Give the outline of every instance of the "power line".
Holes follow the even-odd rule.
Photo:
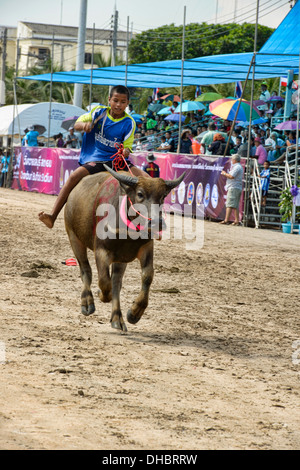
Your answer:
[[[217,37],[223,34],[229,33],[233,30],[240,26],[240,24],[228,23],[229,28],[218,29],[218,25],[213,25],[197,30],[190,30],[186,29],[187,42],[196,39],[200,39],[205,36],[207,38],[213,37]],[[149,43],[154,42],[157,44],[162,44],[166,42],[166,40],[170,39],[174,42],[181,41],[181,37],[174,37],[176,33],[169,32],[167,37],[163,35],[149,37],[146,39],[142,39],[137,37],[133,40],[137,42]],[[260,16],[261,18],[283,7],[282,5]],[[278,0],[277,2],[273,3],[270,7],[274,6],[283,0]],[[244,22],[248,19],[253,17],[251,15],[250,17],[244,18]],[[266,10],[266,8],[260,11],[262,12]],[[211,35],[207,33],[211,31]],[[158,38],[162,41],[157,41]],[[147,30],[144,32],[148,34]],[[179,32],[178,34],[183,34]]]
[[[236,14],[236,19],[239,18],[243,18],[238,21],[244,21],[244,16],[253,11],[252,15],[255,19],[256,7],[254,7],[249,10],[241,14],[237,15]],[[144,31],[139,29],[135,29],[133,30],[137,33],[141,33],[146,32],[150,35],[153,34],[153,35],[157,35],[157,31],[153,31],[149,30]],[[234,22],[234,18],[233,17],[229,20],[227,20],[222,22],[218,22],[218,25],[229,24],[227,23]],[[262,7],[266,6],[266,5],[275,0],[266,0],[265,2],[261,4]],[[173,35],[180,35],[183,33],[179,32],[174,32]],[[244,7],[239,10],[242,10],[248,8],[248,4],[247,7]],[[286,4],[286,0],[277,0],[280,1],[285,1]],[[179,28],[176,26],[174,26],[175,29]],[[161,35],[165,34],[162,31]],[[271,8],[274,5],[270,5]],[[122,23],[121,26],[125,26]],[[230,15],[228,14],[223,17]],[[156,28],[151,28],[154,29],[158,29]],[[195,32],[198,30],[194,30]],[[166,35],[169,33],[165,33]],[[214,26],[216,25],[211,25]]]

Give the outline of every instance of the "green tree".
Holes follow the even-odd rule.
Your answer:
[[[236,53],[249,52],[253,51],[254,47],[254,41],[255,25],[249,23],[237,24],[233,23],[224,25],[216,25],[204,23],[192,23],[186,26],[186,46],[185,55],[188,59],[210,55]],[[182,26],[176,26],[173,24],[145,31],[137,35],[131,41],[129,47],[129,54],[131,63],[153,62],[167,60],[180,59],[182,48]],[[258,30],[257,49],[260,49],[273,32],[274,30],[265,26],[258,25]]]

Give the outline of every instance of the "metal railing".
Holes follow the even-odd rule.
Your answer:
[[[253,216],[255,224],[255,228],[259,228],[260,226],[261,207],[262,195],[262,188],[260,174],[258,164],[256,159],[253,159],[253,163],[252,184],[252,188],[250,198],[252,209]]]

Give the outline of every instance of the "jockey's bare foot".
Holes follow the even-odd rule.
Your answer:
[[[53,228],[55,220],[53,216],[51,214],[47,214],[43,212],[40,212],[38,215],[39,218],[41,222],[42,222],[49,228]]]

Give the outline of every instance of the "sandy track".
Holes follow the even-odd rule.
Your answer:
[[[300,365],[292,361],[293,343],[300,338],[299,297],[299,273],[300,237],[274,232],[226,226],[205,222],[205,242],[202,250],[186,252],[182,241],[158,241],[155,246],[155,273],[149,307],[138,325],[128,325],[128,335],[120,334],[109,327],[110,305],[96,302],[96,313],[87,319],[80,314],[80,281],[78,267],[67,267],[61,262],[72,255],[61,216],[51,232],[36,219],[38,211],[52,207],[54,197],[44,195],[0,189],[0,239],[1,257],[0,280],[1,344],[5,345],[6,361],[0,365],[0,447],[4,449],[289,449],[300,449],[300,415],[299,411]],[[124,314],[140,287],[139,265],[135,262],[127,267],[122,294]],[[93,292],[97,292],[97,276],[94,268]]]

